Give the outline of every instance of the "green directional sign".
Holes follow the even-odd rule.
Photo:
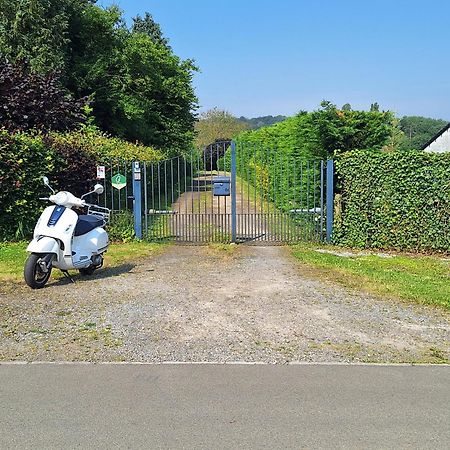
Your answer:
[[[119,190],[125,187],[126,185],[126,177],[123,175],[119,173],[116,174],[111,177],[112,186],[115,188]]]

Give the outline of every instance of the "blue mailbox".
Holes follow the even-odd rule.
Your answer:
[[[213,195],[216,196],[230,196],[231,189],[230,188],[230,177],[224,176],[213,177]]]

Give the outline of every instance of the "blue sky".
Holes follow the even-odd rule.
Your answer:
[[[174,51],[181,57],[195,59],[202,72],[195,76],[195,86],[202,110],[216,106],[226,109],[238,116],[291,115],[303,109],[312,110],[318,107],[322,99],[330,100],[340,106],[348,102],[355,109],[366,109],[376,100],[383,109],[393,110],[399,115],[421,115],[450,120],[450,1],[384,0],[189,0],[101,0],[97,3],[104,6],[114,3],[123,8],[127,20],[148,10],[160,24]]]

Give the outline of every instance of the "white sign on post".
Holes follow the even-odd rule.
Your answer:
[[[105,166],[97,166],[97,179],[105,179]]]

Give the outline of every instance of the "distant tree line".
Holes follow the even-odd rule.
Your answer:
[[[399,127],[404,135],[400,145],[400,149],[420,149],[442,129],[448,124],[448,121],[417,116],[403,116],[399,122]]]
[[[266,126],[270,126],[283,121],[288,118],[286,117],[288,116],[280,115],[274,116],[270,115],[266,116],[262,116],[254,118],[248,118],[241,116],[237,119],[241,122],[247,124],[249,129],[258,129]]]

